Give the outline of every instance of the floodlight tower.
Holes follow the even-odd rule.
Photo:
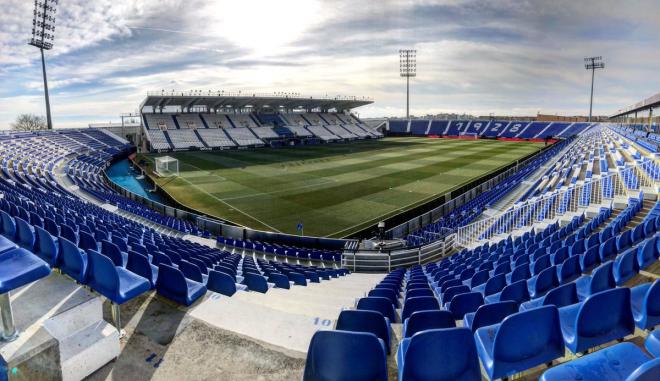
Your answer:
[[[590,105],[589,117],[588,121],[591,122],[592,118],[593,95],[594,83],[595,69],[603,69],[605,66],[601,56],[597,56],[595,57],[588,57],[584,59],[585,63],[585,69],[593,71],[592,72],[591,86]]]
[[[400,59],[400,77],[406,77],[406,118],[409,119],[409,86],[410,78],[416,76],[416,50],[412,49],[399,49]]]
[[[53,46],[55,30],[55,16],[57,9],[58,0],[34,0],[35,7],[33,12],[32,31],[32,37],[28,44],[39,48],[41,53],[42,67],[44,85],[47,120],[48,129],[53,129],[52,123],[49,98],[46,69],[45,61],[44,50],[50,50]]]

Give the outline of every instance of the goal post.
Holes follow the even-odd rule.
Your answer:
[[[164,156],[155,158],[155,168],[154,172],[161,177],[170,177],[179,176],[179,160],[170,156]]]
[[[479,136],[477,133],[473,132],[461,132],[459,135],[460,138],[465,139],[471,139],[476,140],[480,137]]]

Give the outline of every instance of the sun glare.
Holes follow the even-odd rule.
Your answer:
[[[270,55],[277,52],[286,45],[303,36],[304,32],[321,18],[320,5],[317,0],[281,0],[277,1],[267,0],[224,0],[214,4],[214,10],[217,16],[217,23],[213,28],[218,34],[232,43],[242,48],[246,48],[254,53],[262,55]]]

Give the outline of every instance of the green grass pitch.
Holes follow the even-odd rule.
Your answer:
[[[302,221],[305,235],[344,237],[376,223],[381,220],[421,204],[542,148],[543,143],[510,142],[487,140],[436,139],[404,137],[342,144],[333,144],[290,148],[219,151],[195,151],[170,154],[179,160],[180,176],[175,178],[155,178],[159,185],[177,201],[195,210],[251,228],[297,234],[297,224]],[[147,160],[152,161],[156,155],[147,155]]]

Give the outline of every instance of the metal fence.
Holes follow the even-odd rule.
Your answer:
[[[562,186],[555,191],[513,206],[509,209],[498,215],[482,219],[457,229],[456,234],[456,243],[461,246],[469,247],[481,241],[495,239],[499,236],[503,237],[515,230],[528,228],[537,223],[550,222],[560,217],[583,212],[589,207],[611,206],[615,199],[621,199],[624,203],[630,197],[640,197],[640,193],[646,189],[655,192],[655,182],[660,174],[657,164],[650,160],[641,160],[633,165],[610,171],[606,174],[596,175],[592,178],[584,181]],[[568,180],[559,178],[560,184]]]

